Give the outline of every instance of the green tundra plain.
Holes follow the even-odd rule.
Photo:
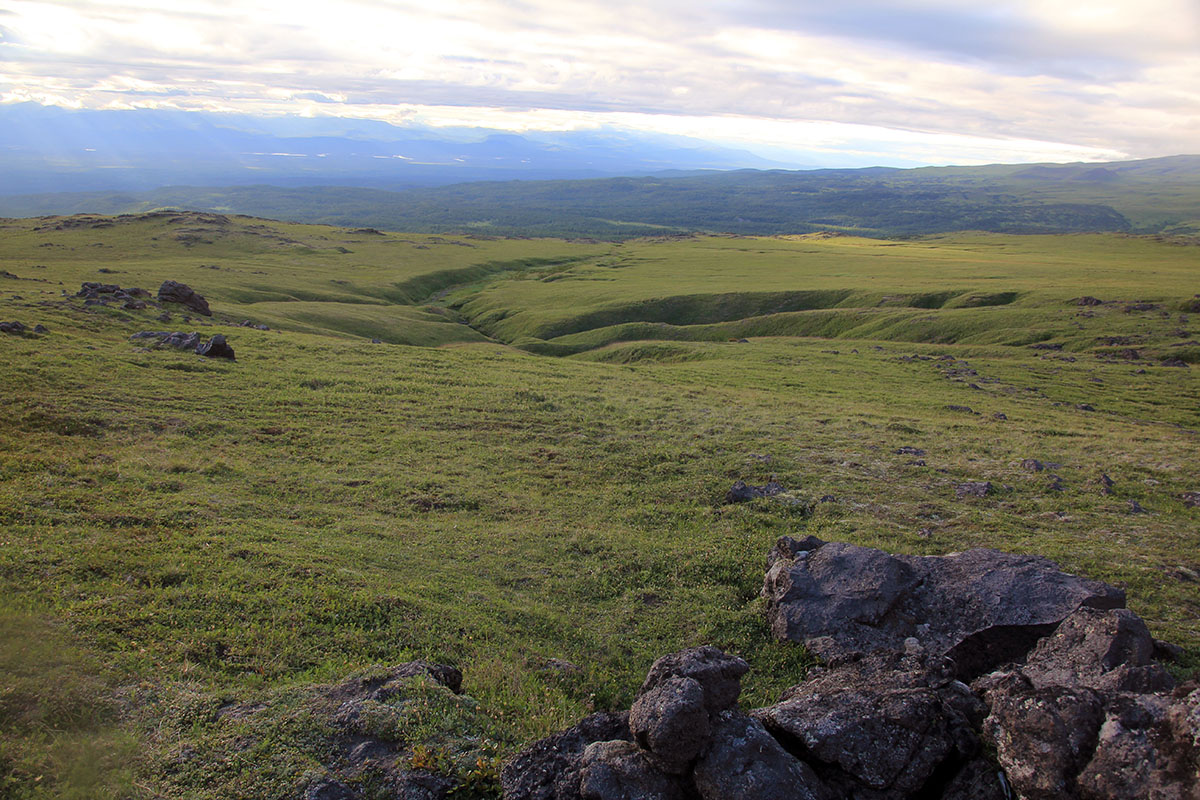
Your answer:
[[[0,798],[293,798],[321,768],[323,740],[305,693],[362,671],[422,657],[461,668],[465,698],[416,683],[394,732],[411,763],[457,776],[462,797],[496,797],[498,767],[519,748],[598,709],[627,708],[653,659],[684,647],[711,642],[749,661],[742,705],[770,703],[813,662],[800,646],[771,640],[759,599],[766,553],[779,535],[812,535],[914,554],[941,554],[979,546],[1049,556],[1066,570],[1121,585],[1156,637],[1181,645],[1180,675],[1200,668],[1200,510],[1187,502],[1200,488],[1200,239],[1167,235],[950,233],[913,238],[676,236],[610,242],[389,233],[170,211],[120,217],[80,216],[0,220],[0,318],[28,328],[0,339]],[[174,307],[132,310],[73,297],[85,280],[156,290],[166,278],[186,283],[210,301],[211,320]],[[149,329],[227,335],[235,363],[149,346],[130,336]],[[733,481],[761,484],[775,477],[790,499],[724,503]],[[958,497],[956,485],[987,481],[988,495]]]

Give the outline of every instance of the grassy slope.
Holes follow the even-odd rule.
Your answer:
[[[467,287],[449,295],[445,302],[491,336],[536,350],[539,338],[562,346],[567,351],[644,338],[724,340],[735,336],[812,335],[941,342],[1026,343],[1050,339],[1093,348],[1097,336],[1134,335],[1142,345],[1151,329],[1161,355],[1178,323],[1161,311],[1178,309],[1193,296],[1200,249],[1138,236],[1098,235],[1019,237],[990,234],[955,234],[898,242],[843,237],[713,238],[631,242],[614,246],[611,255],[548,275]],[[1163,304],[1157,313],[1122,314],[1111,304],[1089,318],[1068,302],[1086,292],[1108,301],[1152,301]]]
[[[804,669],[802,649],[770,642],[757,598],[766,550],[777,535],[809,533],[912,553],[942,553],[974,546],[1046,554],[1074,571],[1122,584],[1156,635],[1187,645],[1193,667],[1200,657],[1197,510],[1184,508],[1177,495],[1200,488],[1196,370],[1099,359],[1096,331],[1130,328],[1167,351],[1162,326],[1187,327],[1177,313],[1097,311],[1027,301],[1027,295],[1177,298],[1186,292],[1188,248],[1157,248],[1142,240],[958,238],[897,246],[841,240],[706,240],[631,244],[614,251],[560,242],[473,242],[474,248],[295,226],[267,226],[298,245],[238,233],[185,247],[172,238],[181,224],[21,233],[22,221],[0,235],[0,266],[21,277],[0,282],[0,318],[47,325],[43,338],[0,337],[0,381],[7,401],[0,427],[0,637],[6,682],[0,695],[0,772],[12,796],[287,797],[317,762],[286,735],[268,741],[246,759],[234,745],[258,723],[222,721],[214,711],[227,701],[250,701],[362,667],[421,656],[458,663],[484,712],[489,752],[501,755],[596,708],[625,706],[656,655],[707,641],[741,652],[755,668],[746,681],[746,704],[768,703]],[[1092,326],[1069,355],[1002,346],[779,338],[732,342],[634,342],[593,350],[575,359],[550,359],[441,334],[443,322],[416,320],[452,346],[433,349],[369,344],[351,312],[416,316],[435,313],[381,302],[443,284],[445,271],[476,282],[460,296],[546,322],[603,307],[600,288],[629,301],[668,281],[671,294],[849,288],[866,297],[1012,289],[1031,324]],[[137,348],[126,338],[158,314],[81,307],[58,293],[91,278],[151,287],[168,276],[202,287],[240,358],[235,364]],[[769,503],[722,507],[719,499],[735,478],[763,482],[772,474],[807,498],[835,495],[810,518]],[[1027,456],[1060,463],[1065,492],[1018,466]],[[227,324],[256,313],[309,330],[256,331]],[[986,499],[957,500],[955,483],[990,479],[1000,490]],[[926,310],[932,334],[953,315],[1004,311],[1010,307]],[[966,358],[977,375],[948,376],[955,362],[911,359],[913,353]],[[894,451],[903,444],[926,449],[924,467]],[[629,259],[621,269],[567,260],[595,255],[601,261]],[[581,665],[580,675],[546,668],[553,657]],[[495,263],[518,264],[518,281],[493,272]],[[1115,495],[1099,494],[1101,472],[1116,480]],[[584,281],[589,269],[615,280]],[[1130,514],[1130,499],[1151,513]]]

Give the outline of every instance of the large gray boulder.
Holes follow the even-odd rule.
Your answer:
[[[938,557],[895,555],[846,543],[825,543],[814,537],[799,541],[784,536],[771,553],[763,590],[772,629],[777,638],[800,642],[825,659],[882,649],[899,651],[911,637],[930,655],[947,655],[955,661],[960,678],[970,678],[1007,661],[1021,659],[1038,640],[1079,607],[1123,608],[1124,592],[1116,587],[1064,573],[1046,558],[979,549]]]

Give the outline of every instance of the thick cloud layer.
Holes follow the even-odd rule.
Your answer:
[[[1193,0],[999,0],[979,7],[956,0],[692,0],[446,0],[437,4],[391,0],[307,4],[277,0],[194,0],[183,10],[171,0],[10,0],[0,18],[0,98],[97,107],[153,106],[274,113],[285,111],[514,128],[618,124],[810,151],[871,150],[913,161],[1013,160],[1152,156],[1200,150],[1200,4]]]

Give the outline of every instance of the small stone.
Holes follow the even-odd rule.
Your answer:
[[[989,482],[967,482],[956,486],[955,489],[956,496],[961,499],[968,497],[983,497],[989,494],[993,491],[993,485]]]

